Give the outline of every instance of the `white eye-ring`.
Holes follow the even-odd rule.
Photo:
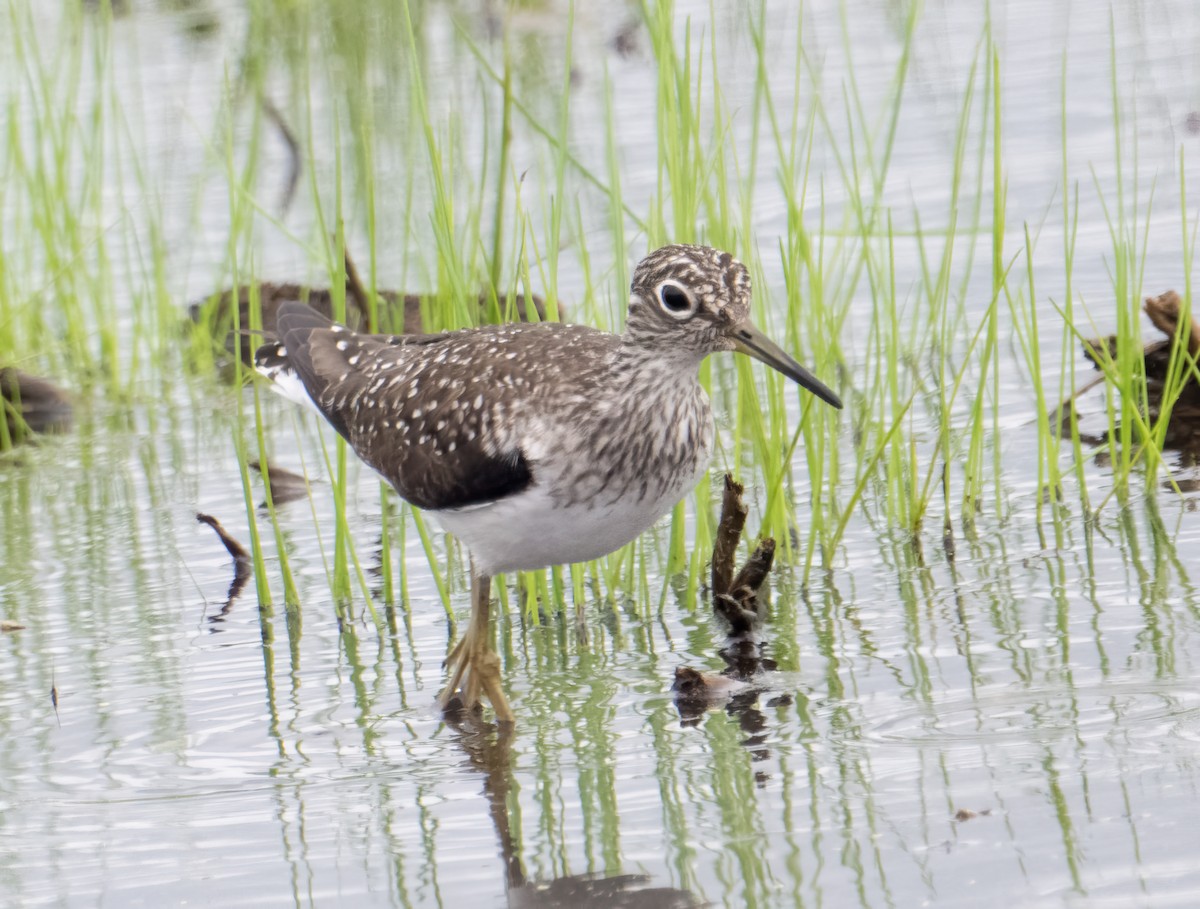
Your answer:
[[[697,300],[689,290],[676,282],[668,280],[659,285],[657,289],[657,297],[663,311],[673,318],[680,320],[685,320],[695,315],[698,307]]]

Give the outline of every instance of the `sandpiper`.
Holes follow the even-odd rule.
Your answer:
[[[444,708],[459,700],[468,709],[487,698],[501,724],[514,721],[500,682],[500,663],[490,641],[490,578],[497,573],[591,560],[629,543],[673,507],[698,481],[707,467],[713,438],[711,407],[697,376],[701,362],[712,352],[734,350],[762,361],[838,409],[839,397],[755,328],[749,319],[751,283],[747,269],[729,253],[701,246],[670,245],[650,253],[634,270],[625,331],[619,335],[582,326],[551,323],[490,326],[432,335],[366,336],[336,324],[298,301],[280,306],[277,341],[258,348],[255,365],[287,397],[316,409],[405,500],[431,514],[466,545],[472,557],[472,611],[469,628],[445,660],[450,677],[439,699]]]

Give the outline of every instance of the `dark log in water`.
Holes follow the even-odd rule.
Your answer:
[[[235,305],[242,334],[240,349],[243,361],[249,364],[260,340],[245,334],[250,327],[251,299],[257,293],[261,315],[261,329],[266,336],[274,336],[279,307],[286,301],[297,300],[304,302],[329,318],[335,318],[333,291],[329,288],[315,288],[293,283],[261,282],[224,290],[188,305],[188,315],[192,322],[208,324],[215,337],[226,334],[226,349],[234,353],[238,339],[233,332]],[[376,291],[374,313],[370,304],[370,295],[351,258],[346,255],[345,324],[356,331],[390,334],[420,334],[427,330],[421,309],[439,306],[438,295],[407,293],[387,289]],[[518,295],[511,301],[504,297],[496,299],[488,292],[480,292],[473,301],[479,324],[499,324],[514,313],[518,321],[544,321],[546,317],[545,301],[538,295]]]
[[[278,505],[304,498],[308,495],[309,487],[308,480],[303,476],[276,466],[261,463],[257,460],[248,461],[248,466],[259,473],[268,487],[273,505]]]
[[[0,406],[3,410],[8,439],[14,444],[27,438],[34,433],[43,433],[68,430],[72,424],[73,410],[68,394],[46,379],[33,376],[11,367],[0,368]]]

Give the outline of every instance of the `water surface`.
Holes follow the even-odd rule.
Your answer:
[[[649,582],[618,598],[594,590],[581,604],[590,638],[579,641],[571,612],[521,609],[514,591],[500,629],[505,678],[520,720],[511,739],[446,723],[434,706],[450,626],[410,514],[353,463],[349,521],[370,587],[384,507],[396,527],[404,598],[375,624],[361,595],[341,617],[328,588],[335,511],[321,442],[331,436],[278,400],[263,401],[275,463],[314,476],[313,496],[280,507],[280,522],[303,608],[283,607],[274,540],[265,533],[275,605],[259,606],[252,585],[227,603],[233,565],[197,511],[215,515],[243,542],[249,533],[236,452],[238,391],[212,372],[168,364],[139,367],[123,401],[84,392],[76,429],[0,461],[0,616],[25,627],[0,636],[0,905],[438,906],[565,905],[636,905],[626,891],[651,888],[645,906],[1183,906],[1197,902],[1200,595],[1191,580],[1200,534],[1194,500],[1157,487],[1109,503],[1087,522],[1073,500],[1057,529],[1036,523],[1036,404],[1011,343],[1002,354],[998,497],[947,557],[937,523],[916,542],[888,525],[879,489],[871,487],[828,571],[781,564],[770,592],[769,654],[778,664],[755,700],[683,722],[668,690],[677,666],[719,670],[724,630],[664,567],[665,528],[640,544]],[[224,137],[241,163],[255,141],[262,207],[272,212],[288,154],[245,106],[226,105],[240,69],[269,65],[264,82],[290,116],[312,103],[306,170],[328,202],[339,158],[325,127],[370,101],[375,114],[378,284],[426,290],[436,283],[436,254],[426,246],[430,190],[407,171],[416,154],[396,16],[368,4],[342,21],[318,3],[264,35],[236,4],[137,4],[107,25],[89,13],[74,44],[56,12],[32,13],[43,47],[101,67],[125,118],[112,117],[114,144],[138,149],[139,176],[105,160],[106,218],[86,256],[104,260],[119,338],[132,336],[160,287],[147,267],[146,208],[161,216],[169,311],[229,280],[230,197]],[[1069,169],[1081,183],[1074,287],[1103,330],[1112,330],[1111,240],[1089,174],[1109,192],[1116,171],[1110,91],[1112,50],[1123,95],[1136,109],[1138,155],[1124,173],[1160,194],[1146,222],[1145,292],[1183,286],[1178,170],[1200,142],[1187,128],[1200,19],[1187,1],[1125,4],[1108,19],[1089,4],[994,3],[1004,76],[1009,226],[1039,231],[1039,300],[1062,299],[1060,78],[1066,53]],[[919,278],[912,217],[945,229],[955,125],[983,25],[978,12],[930,2],[920,16],[883,201],[897,222],[897,286],[908,295]],[[644,28],[633,28],[630,54],[612,44],[637,11],[576,10],[571,150],[604,175],[603,86],[610,79],[624,201],[641,217],[656,187],[654,65]],[[832,225],[849,202],[836,165],[851,78],[873,123],[882,124],[907,12],[896,4],[850,0],[806,5],[802,47],[819,77],[831,124],[812,150]],[[464,34],[498,60],[492,21],[475,9],[430,3],[418,22],[430,95],[460,132],[462,157],[482,165],[492,108]],[[559,259],[558,292],[584,321],[617,323],[629,261],[613,248],[600,191],[575,174],[570,185],[578,208]],[[511,19],[517,93],[550,123],[563,79],[565,10],[531,5]],[[323,234],[312,193],[303,189],[280,224],[262,214],[243,259],[269,279],[329,279],[310,249]],[[747,112],[754,103],[755,72],[743,9],[711,17],[708,4],[679,4],[675,18],[721,60],[723,103]],[[29,286],[87,293],[41,259],[32,208],[0,196],[1,249]],[[762,253],[764,298],[780,310],[786,297],[775,248],[788,223],[775,167],[760,164],[750,220]],[[512,155],[532,200],[554,193],[553,151],[518,118]],[[769,4],[778,105],[792,104],[797,22],[790,4]],[[31,129],[39,90],[10,62],[3,82],[7,116]],[[369,247],[351,138],[342,135],[350,243]],[[469,609],[460,551],[435,539],[457,615]],[[1079,355],[1043,304],[1048,377]],[[982,312],[991,291],[983,268],[964,284],[966,312]],[[863,333],[849,326],[847,375],[867,374]],[[1113,485],[1104,461],[1085,467],[1093,504]],[[794,496],[802,519],[812,492],[798,451]],[[714,509],[729,444],[698,501]],[[987,258],[988,231],[956,238]],[[926,446],[937,428],[914,418],[914,439]],[[586,302],[585,250],[599,298]],[[836,443],[856,457],[848,419]],[[853,293],[868,314],[871,290],[864,280]],[[646,247],[631,225],[629,260]]]

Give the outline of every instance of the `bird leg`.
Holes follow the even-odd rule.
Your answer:
[[[490,644],[490,576],[472,570],[472,611],[468,629],[446,657],[445,665],[450,673],[450,679],[438,698],[444,711],[460,705],[463,709],[472,710],[480,704],[482,695],[492,704],[498,723],[513,724],[514,716],[502,688],[499,657]]]

